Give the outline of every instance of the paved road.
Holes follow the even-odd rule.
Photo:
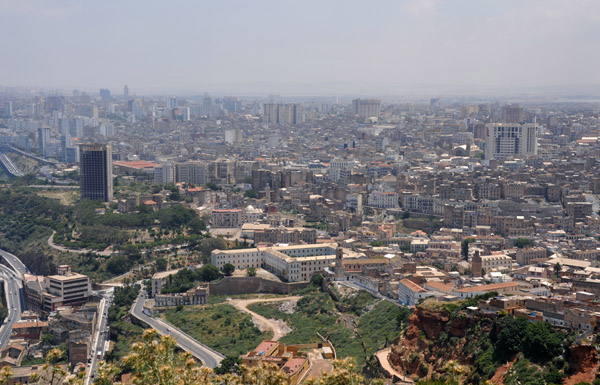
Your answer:
[[[288,296],[290,297],[274,298],[267,298],[249,299],[245,300],[241,299],[235,300],[231,300],[228,302],[241,311],[250,315],[260,324],[265,328],[273,331],[273,335],[272,340],[277,341],[288,333],[284,330],[282,330],[281,324],[271,319],[268,319],[248,309],[247,306],[255,303],[274,302],[293,301],[297,301],[302,297],[298,296]],[[289,327],[287,330],[289,332]]]
[[[24,173],[15,165],[14,164],[7,155],[1,152],[0,153],[0,161],[4,166],[8,173],[16,177],[20,177],[24,176]]]
[[[20,320],[22,309],[22,285],[21,281],[13,271],[5,266],[0,265],[0,277],[4,282],[4,287],[8,311],[8,315],[0,328],[0,348],[3,348],[9,341],[12,330],[12,325]]]
[[[100,251],[92,249],[78,249],[68,248],[61,245],[55,244],[53,241],[53,237],[56,232],[54,230],[53,232],[47,241],[48,245],[53,248],[61,251],[75,253],[80,254],[84,254],[90,252],[103,256],[110,256],[117,253],[116,251],[108,251],[104,250]]]
[[[3,250],[0,250],[0,256],[6,260],[9,265],[12,269],[13,270],[18,273],[20,279],[21,277],[22,279],[22,275],[29,272],[25,265],[15,256]]]
[[[181,348],[190,353],[195,357],[201,360],[206,367],[213,368],[219,365],[220,361],[225,357],[221,354],[200,343],[183,332],[163,320],[151,317],[147,315],[143,312],[143,306],[146,299],[146,292],[142,289],[139,295],[131,310],[132,315],[146,323],[156,330],[161,334],[165,334],[170,335],[176,339],[177,343]]]
[[[388,358],[392,348],[387,348],[377,352],[375,354],[382,367],[387,374],[395,380],[400,380],[401,383],[414,383],[414,381],[408,377],[397,371],[390,363]]]
[[[103,358],[106,352],[108,331],[108,321],[107,316],[111,301],[114,288],[105,291],[102,296],[99,306],[98,318],[96,328],[96,332],[93,337],[91,356],[91,361],[87,369],[85,380],[85,385],[88,385],[93,382],[93,379],[97,371],[98,361]]]
[[[5,347],[9,340],[12,330],[12,324],[20,320],[22,311],[25,303],[22,285],[22,275],[28,271],[24,264],[15,256],[3,250],[0,250],[0,256],[5,259],[10,266],[0,265],[0,277],[5,281],[5,292],[8,310],[8,316],[0,328],[0,348]]]

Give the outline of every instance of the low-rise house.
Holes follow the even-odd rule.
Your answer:
[[[189,290],[184,293],[161,294],[155,295],[155,306],[158,307],[186,305],[198,305],[205,304],[207,301],[209,293],[209,285],[205,283]]]
[[[476,296],[485,294],[493,292],[497,292],[499,294],[513,294],[518,291],[519,285],[517,282],[506,282],[502,283],[467,287],[458,288],[453,290],[452,294],[460,298],[471,298]]]
[[[433,296],[438,297],[443,296],[443,294],[435,291],[430,291],[419,285],[409,279],[404,279],[399,281],[398,288],[398,298],[399,302],[404,304],[408,306],[413,306],[418,304],[420,300]]]

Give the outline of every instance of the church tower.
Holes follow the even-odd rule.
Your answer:
[[[472,271],[474,277],[482,277],[482,261],[479,250],[475,250],[472,260],[471,264],[472,268],[471,267]]]

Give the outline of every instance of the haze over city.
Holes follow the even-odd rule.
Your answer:
[[[584,94],[598,95],[600,55],[596,39],[600,34],[600,2],[583,0],[565,1],[435,0],[365,1],[215,1],[211,2],[189,1],[112,1],[93,2],[37,0],[27,2],[4,0],[0,2],[0,31],[5,37],[0,44],[4,53],[0,85],[53,87],[68,89],[96,90],[101,87],[116,89],[127,83],[136,93],[203,93],[262,94],[269,93],[325,95],[342,94],[383,95],[516,92]]]
[[[196,0],[150,1],[0,0],[0,297],[0,384],[145,385],[600,385],[600,18],[600,0],[406,0],[288,1]]]

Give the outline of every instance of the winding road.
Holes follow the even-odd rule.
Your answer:
[[[131,310],[131,314],[135,317],[144,322],[156,330],[161,334],[166,334],[175,338],[180,347],[202,361],[204,365],[210,368],[216,367],[225,356],[202,344],[182,331],[162,320],[158,318],[154,318],[148,315],[144,311],[144,304],[146,300],[146,292],[142,289],[137,299],[134,303]]]
[[[288,333],[282,329],[280,323],[275,320],[266,318],[248,309],[247,306],[256,303],[272,302],[297,301],[303,297],[297,296],[288,296],[290,297],[255,299],[241,299],[229,300],[229,303],[239,310],[252,316],[256,322],[263,326],[263,328],[272,330],[273,334],[272,340],[277,341]]]
[[[57,244],[53,242],[53,238],[56,233],[54,230],[53,232],[46,242],[51,247],[57,250],[65,252],[70,252],[80,254],[84,254],[90,252],[103,256],[110,256],[115,252],[111,251],[102,250],[104,251],[99,251],[91,249],[74,249],[65,247]]]

